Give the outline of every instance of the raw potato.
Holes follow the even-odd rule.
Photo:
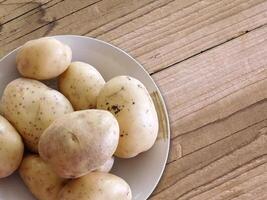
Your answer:
[[[24,158],[22,163],[19,169],[19,173],[24,182],[35,197],[39,200],[57,200],[57,198],[58,194],[65,184],[66,183],[66,179],[61,178],[53,171],[51,167],[42,160],[39,156],[35,155],[29,155]]]
[[[78,111],[68,114],[56,120],[48,127],[40,138],[39,149],[40,156],[51,165],[60,176],[66,178],[74,178],[82,176],[96,169],[105,163],[113,154],[117,148],[119,137],[119,126],[114,116],[109,112],[101,110],[92,110]]]
[[[111,157],[111,158],[107,160],[104,164],[95,170],[95,171],[102,172],[110,172],[111,168],[112,169],[114,162],[114,157]]]
[[[25,77],[40,80],[55,78],[66,70],[71,62],[72,54],[70,47],[53,38],[45,37],[38,39],[29,41],[22,46],[19,50],[16,58],[17,68],[21,75]]]
[[[67,113],[73,112],[72,106],[68,100],[62,94],[57,91],[47,87],[47,86],[40,82],[35,80],[23,78],[19,78],[9,83],[5,89],[2,98],[2,102],[3,114],[16,128],[19,132],[23,138],[26,145],[30,150],[34,152],[38,152],[38,145],[39,137],[48,126],[57,118]]]
[[[105,82],[103,78],[99,72],[95,68],[90,65],[86,63],[80,62],[73,62],[65,72],[60,76],[59,81],[59,91],[63,93],[71,102],[75,110],[80,110],[96,108],[96,103],[97,97]]]
[[[21,162],[23,155],[24,150],[24,146],[21,138],[17,131],[15,129],[4,117],[0,116],[0,178],[3,178],[8,176],[12,174],[19,166]]]
[[[131,190],[128,184],[124,180],[117,176],[108,173],[98,172],[92,172],[85,176],[75,180],[70,181],[61,191],[59,194],[59,200],[116,200],[132,200],[132,195]]]
[[[148,92],[143,84],[138,80],[128,76],[118,76],[108,81],[100,92],[97,101],[97,108],[102,109],[108,110],[112,112],[118,121],[120,129],[120,138],[118,147],[116,151],[115,155],[122,158],[128,158],[133,157],[137,155],[142,152],[146,151],[152,147],[157,137],[158,131],[158,120],[156,111],[152,100]]]

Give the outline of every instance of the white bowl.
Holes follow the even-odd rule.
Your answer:
[[[168,118],[166,108],[162,97],[158,88],[150,76],[141,65],[125,52],[109,44],[99,40],[91,38],[79,36],[63,35],[65,36],[54,36],[59,40],[67,44],[72,48],[73,56],[73,61],[83,61],[88,63],[97,68],[105,79],[107,81],[115,76],[122,75],[129,75],[138,79],[146,86],[152,97],[158,113],[160,125],[159,135],[155,144],[150,150],[132,159],[116,159],[112,172],[113,173],[125,179],[129,184],[132,190],[134,200],[144,200],[148,198],[158,183],[165,167],[169,151],[170,133]],[[7,178],[0,180],[0,200],[12,200],[16,199],[25,200],[31,200],[35,199],[24,185],[16,172],[15,174]],[[16,53],[18,49],[16,49],[0,60],[0,94],[1,96],[6,85],[14,79],[20,76],[16,70],[15,59]],[[45,82],[52,87],[56,88],[55,80]]]

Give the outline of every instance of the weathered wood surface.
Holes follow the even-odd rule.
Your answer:
[[[165,98],[171,119],[172,137],[172,148],[165,174],[152,199],[231,199],[238,195],[242,195],[238,199],[242,199],[244,194],[249,195],[258,186],[258,182],[267,185],[267,154],[267,61],[267,25],[240,37],[230,42],[217,47],[153,75]],[[245,177],[247,173],[256,173],[260,164],[266,172],[259,176],[247,177],[250,183],[244,184],[240,176]],[[265,194],[266,190],[262,190],[259,196]],[[233,186],[227,186],[233,182],[237,184]]]
[[[167,104],[171,125],[171,148],[167,166],[163,178],[150,198],[154,200],[190,199],[197,200],[218,199],[252,200],[267,200],[267,79],[267,0],[261,0],[108,0],[82,0],[78,1],[66,0],[1,0],[0,5],[0,57],[30,39],[47,35],[64,34],[75,34],[95,37],[109,42],[125,50],[142,63],[146,69],[150,72],[160,88]]]

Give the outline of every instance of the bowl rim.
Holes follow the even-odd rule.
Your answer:
[[[164,165],[156,181],[156,183],[152,188],[147,197],[148,198],[153,192],[158,185],[161,179],[166,167],[168,158],[170,154],[170,148],[171,134],[169,117],[168,112],[165,101],[161,93],[161,91],[151,76],[148,72],[137,60],[133,58],[130,54],[116,46],[107,42],[96,38],[86,36],[67,34],[62,34],[64,35],[60,35],[44,36],[45,37],[50,37],[54,38],[67,37],[78,38],[94,40],[95,41],[103,44],[109,46],[125,55],[130,59],[136,63],[139,67],[146,75],[153,84],[153,85],[156,89],[158,91],[158,95],[161,102],[161,105],[163,109],[164,115],[166,121],[167,139],[167,153],[164,160]],[[13,53],[20,49],[22,45],[12,50],[1,58],[0,57],[0,62],[1,62]],[[39,38],[34,38],[37,39]]]

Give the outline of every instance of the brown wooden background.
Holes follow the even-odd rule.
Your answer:
[[[49,35],[64,34],[74,34],[95,37],[113,44],[125,50],[145,66],[160,88],[167,104],[171,125],[171,149],[166,170],[160,183],[150,199],[155,200],[210,200],[267,200],[267,101],[267,0],[105,0],[0,0],[0,57],[27,41],[36,38]]]

